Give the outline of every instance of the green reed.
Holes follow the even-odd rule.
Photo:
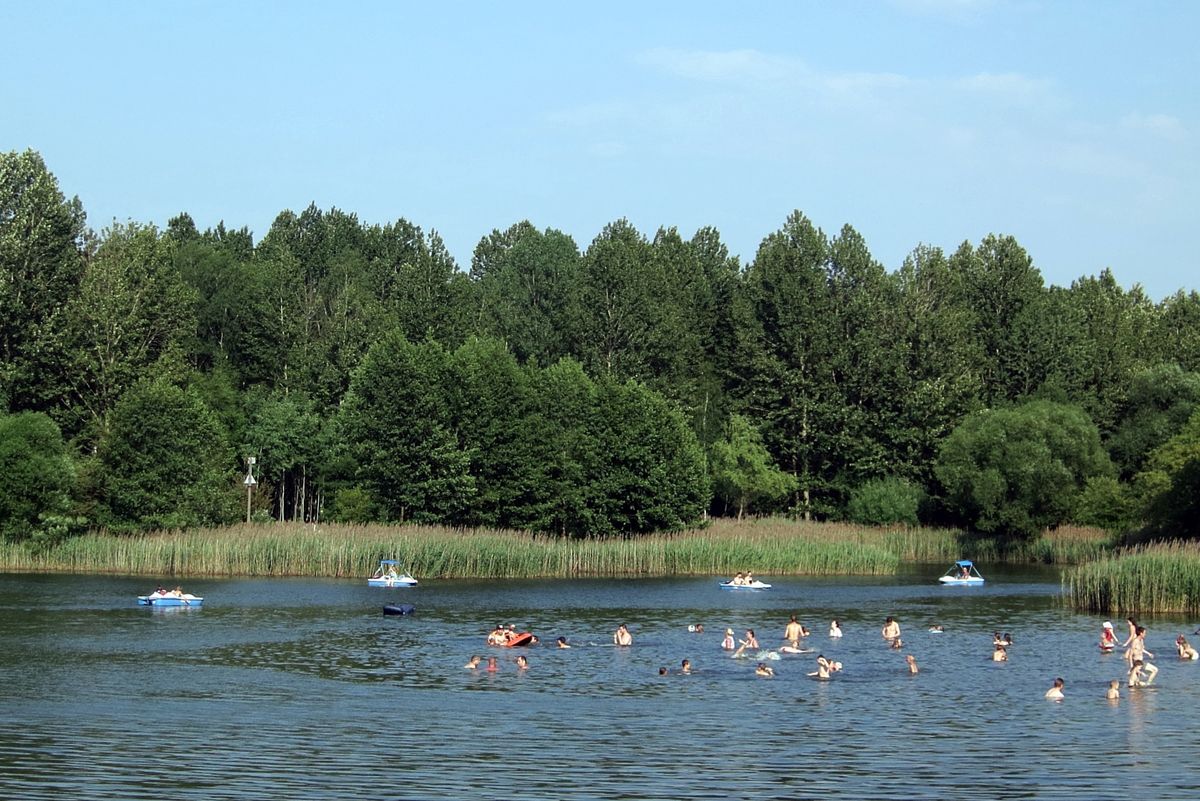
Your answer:
[[[1200,612],[1200,542],[1175,542],[1142,545],[1120,550],[1107,557],[1073,567],[1063,577],[1064,597],[1068,605],[1078,610],[1109,614],[1126,613]]]
[[[371,573],[382,558],[397,558],[418,577],[488,578],[725,575],[750,569],[761,575],[891,575],[900,562],[946,562],[957,559],[1059,562],[1093,557],[1104,541],[1086,529],[1065,537],[1058,532],[1015,549],[1002,549],[990,541],[968,540],[954,529],[880,528],[768,518],[748,521],[717,520],[703,529],[628,539],[559,539],[513,531],[418,526],[261,524],[126,536],[89,533],[42,552],[11,544],[0,544],[0,570],[174,576],[307,576],[356,577]]]

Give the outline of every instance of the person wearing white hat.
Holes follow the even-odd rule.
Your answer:
[[[1111,652],[1116,647],[1117,643],[1112,623],[1106,620],[1103,624],[1099,645],[1101,652]]]

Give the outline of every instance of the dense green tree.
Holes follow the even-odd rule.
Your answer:
[[[1178,433],[1150,453],[1144,470],[1137,476],[1135,484],[1142,498],[1147,522],[1152,532],[1162,536],[1195,538],[1200,537],[1200,410],[1196,410]]]
[[[5,478],[4,492],[0,494],[0,539],[22,541],[33,537],[44,528],[46,515],[65,515],[69,512],[75,477],[75,468],[60,431],[53,421],[43,413],[24,412],[17,414],[0,414],[0,472]]]
[[[1113,468],[1101,445],[1097,428],[1082,410],[1076,407],[1039,400],[1009,408],[981,411],[967,417],[944,442],[934,471],[945,491],[944,502],[962,523],[982,533],[1016,537],[1032,537],[1044,528],[1068,521],[1087,478],[1112,474]]]
[[[72,352],[70,371],[73,427],[87,426],[90,438],[103,433],[110,410],[125,390],[143,378],[171,371],[175,379],[182,379],[183,349],[195,330],[196,293],[181,278],[174,266],[171,241],[162,239],[153,226],[116,225],[105,231],[95,257],[89,260],[78,291],[66,308]]]
[[[527,222],[521,222],[502,232],[494,231],[477,245],[472,263],[471,277],[478,283],[479,327],[480,332],[503,340],[520,362],[532,361],[543,366],[553,363],[566,354],[568,343],[564,335],[572,283],[577,278],[580,256],[573,240],[563,233],[549,229],[541,233]]]
[[[853,490],[847,506],[848,520],[865,525],[889,525],[900,524],[915,526],[919,521],[918,517],[924,498],[924,493],[920,487],[907,479],[896,477],[887,477],[870,480]]]
[[[796,479],[791,475],[777,468],[763,444],[761,436],[746,417],[735,414],[730,417],[724,438],[714,443],[712,447],[710,471],[716,496],[724,503],[727,509],[735,509],[738,521],[760,500],[770,503],[786,496],[795,489]]]
[[[82,274],[85,243],[85,216],[78,198],[65,199],[54,176],[49,172],[40,155],[32,151],[0,153],[0,402],[10,409],[49,411],[62,402],[70,349],[64,337],[64,307],[75,292]]]
[[[254,456],[257,460],[256,475],[263,480],[261,489],[270,493],[272,515],[279,520],[316,520],[320,495],[318,479],[322,472],[322,456],[328,452],[330,445],[326,438],[323,422],[310,403],[298,393],[286,394],[275,392],[252,411],[245,434],[245,456]]]
[[[143,381],[124,393],[111,411],[108,430],[98,447],[98,458],[103,471],[100,522],[113,530],[166,529],[228,523],[237,518],[238,498],[233,456],[215,416],[192,390],[184,390],[166,380]]]
[[[1180,431],[1196,409],[1200,408],[1200,374],[1183,370],[1176,364],[1163,363],[1140,371],[1131,376],[1126,385],[1124,401],[1117,413],[1116,429],[1106,444],[1121,476],[1128,480],[1141,470],[1149,453]]]
[[[446,389],[450,355],[437,343],[413,344],[397,331],[373,346],[355,373],[341,411],[343,429],[357,466],[357,474],[390,521],[450,522],[468,510],[475,497],[475,480],[469,471],[472,454],[461,446],[454,431]]]

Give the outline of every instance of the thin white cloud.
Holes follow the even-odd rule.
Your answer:
[[[1188,133],[1182,122],[1176,117],[1163,113],[1147,114],[1134,113],[1125,116],[1120,121],[1123,128],[1130,130],[1149,133],[1161,138],[1173,141],[1180,141],[1187,138]]]

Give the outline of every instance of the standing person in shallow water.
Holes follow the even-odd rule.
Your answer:
[[[798,648],[800,639],[803,635],[803,628],[797,620],[797,616],[794,614],[790,616],[790,620],[785,629],[784,639],[794,648]]]
[[[620,624],[613,636],[613,641],[615,645],[624,647],[632,645],[632,636],[625,624]]]
[[[727,628],[721,644],[722,649],[727,650],[734,650],[736,646],[734,638],[734,632],[732,628]]]
[[[891,640],[898,639],[901,635],[901,630],[899,625],[892,616],[888,616],[882,629],[881,634],[884,639]]]
[[[1055,679],[1051,688],[1046,692],[1044,697],[1049,700],[1063,700],[1065,697],[1063,692],[1064,684],[1064,680],[1060,677]]]

